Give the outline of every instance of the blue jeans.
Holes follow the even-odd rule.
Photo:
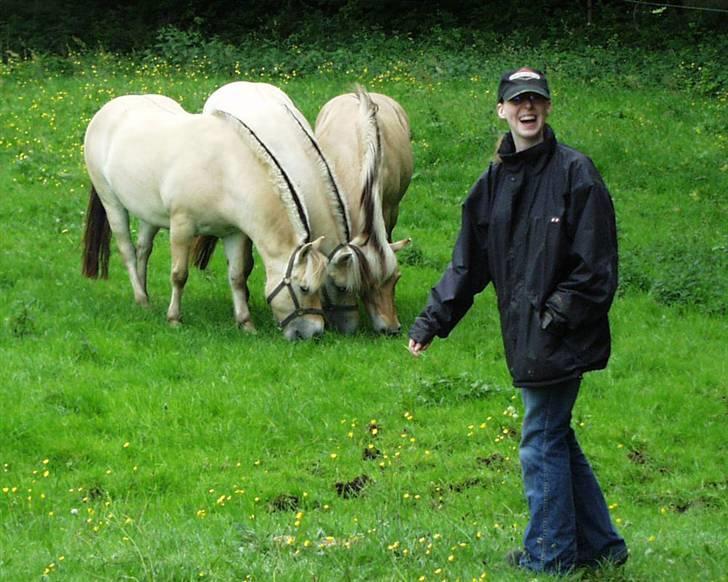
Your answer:
[[[604,497],[595,476],[576,439],[571,423],[572,410],[581,384],[578,378],[553,387],[537,389],[521,389],[525,410],[519,454],[530,518],[524,537],[524,553],[520,560],[520,566],[529,570],[556,573],[565,572],[574,567],[597,565],[601,560],[622,561],[627,557],[627,546],[612,524]]]

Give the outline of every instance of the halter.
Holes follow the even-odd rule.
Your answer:
[[[331,313],[353,311],[358,311],[358,304],[345,304],[337,305],[332,302],[324,285],[322,289],[323,309],[325,313]],[[335,247],[327,257],[330,263],[333,256],[341,249],[348,246],[355,254],[361,251],[348,243],[341,243]]]
[[[283,319],[278,325],[280,329],[285,328],[290,322],[298,317],[309,314],[325,316],[324,310],[315,308],[302,308],[291,283],[291,276],[295,258],[305,243],[296,247],[289,260],[284,278],[281,281],[269,295],[266,300],[270,304],[275,297],[282,289],[286,288],[289,292],[295,308],[293,312]]]

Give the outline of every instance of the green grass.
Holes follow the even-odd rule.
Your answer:
[[[151,308],[138,309],[115,251],[109,281],[88,281],[80,276],[80,243],[88,186],[82,161],[81,138],[91,115],[113,95],[160,91],[196,112],[213,89],[232,79],[197,66],[142,65],[100,54],[66,61],[61,75],[37,62],[0,65],[0,224],[3,248],[0,265],[0,579],[244,580],[420,580],[528,580],[534,577],[508,570],[501,556],[518,545],[527,519],[516,455],[522,405],[507,376],[493,294],[489,288],[455,332],[416,361],[405,350],[405,338],[378,338],[365,329],[352,339],[329,333],[315,343],[288,344],[275,327],[263,297],[261,271],[254,270],[252,308],[259,335],[246,336],[234,328],[222,254],[215,255],[209,274],[193,273],[186,289],[183,328],[167,327],[169,253],[166,233],[160,235],[150,266]],[[726,165],[725,101],[610,78],[591,86],[556,73],[553,124],[559,139],[592,155],[612,192],[619,218],[623,284],[613,310],[614,354],[608,370],[588,375],[574,414],[579,437],[601,480],[613,514],[633,553],[626,567],[571,579],[624,580],[725,580],[728,567],[726,537],[726,247]],[[411,117],[417,175],[402,205],[396,237],[412,236],[413,245],[403,253],[397,307],[407,329],[450,256],[463,196],[487,163],[499,128],[493,110],[496,55],[488,55],[480,77],[439,77],[420,62],[369,73],[323,66],[317,74],[254,77],[281,85],[312,121],[322,103],[358,82],[399,99]]]

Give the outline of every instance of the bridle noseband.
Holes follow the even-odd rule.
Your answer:
[[[322,288],[323,309],[325,313],[332,313],[354,311],[358,310],[358,304],[342,304],[338,305],[333,303],[324,285]],[[340,250],[348,246],[355,253],[359,253],[362,251],[348,243],[341,243],[335,247],[327,257],[330,262],[334,255]]]
[[[325,317],[324,310],[316,308],[302,308],[291,283],[291,278],[294,262],[297,255],[305,243],[298,246],[294,251],[290,257],[284,277],[281,281],[267,297],[266,299],[269,304],[284,288],[288,290],[295,308],[295,310],[278,323],[279,328],[283,329],[293,320],[304,315],[310,314]]]

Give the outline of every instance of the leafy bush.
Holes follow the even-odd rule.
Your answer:
[[[724,275],[728,270],[728,244],[722,244],[711,248],[688,242],[674,242],[669,246],[624,252],[621,257],[620,290],[621,294],[628,291],[648,292],[661,304],[689,307],[708,314],[725,315],[728,311],[728,280]]]

